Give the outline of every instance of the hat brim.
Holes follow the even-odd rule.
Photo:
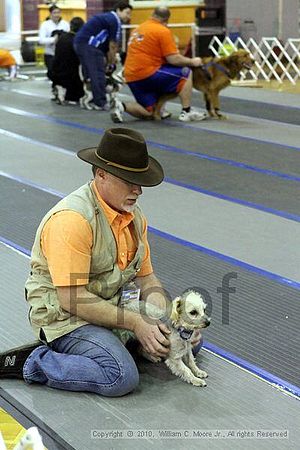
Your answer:
[[[142,186],[149,187],[158,185],[162,182],[164,177],[164,173],[162,167],[159,162],[155,159],[149,155],[149,162],[148,169],[143,172],[135,172],[119,168],[108,164],[98,158],[96,154],[97,147],[92,147],[90,148],[86,148],[78,151],[77,156],[82,160],[90,164],[103,169],[119,178],[124,180],[130,183]]]

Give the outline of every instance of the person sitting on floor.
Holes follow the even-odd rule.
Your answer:
[[[7,69],[8,75],[8,79],[11,80],[17,77],[17,64],[15,59],[9,51],[5,49],[0,48],[0,68],[4,68]]]
[[[139,382],[138,368],[131,354],[136,343],[154,357],[164,357],[169,353],[168,326],[159,320],[150,320],[145,311],[133,312],[122,308],[122,303],[128,296],[155,304],[166,313],[170,313],[170,299],[153,271],[147,234],[147,221],[137,203],[143,187],[158,186],[163,181],[164,173],[160,163],[148,154],[147,145],[142,134],[134,130],[125,128],[113,128],[106,130],[98,146],[83,149],[78,152],[79,158],[92,166],[94,179],[64,198],[46,214],[38,228],[31,256],[31,272],[26,284],[26,296],[30,309],[29,315],[31,324],[39,342],[0,354],[0,378],[22,378],[28,383],[39,383],[54,388],[71,391],[85,391],[111,397],[122,396],[136,388]],[[201,346],[201,335],[194,340],[194,345]]]

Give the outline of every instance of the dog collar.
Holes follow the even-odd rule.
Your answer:
[[[192,335],[194,330],[190,330],[183,327],[180,327],[176,330],[178,331],[180,336],[183,340],[187,340],[191,338]]]
[[[171,320],[168,317],[164,316],[161,319],[160,317],[160,321],[167,325],[169,327],[174,329],[178,332],[180,336],[183,340],[187,340],[191,338],[192,335],[194,330],[190,330],[185,328],[182,326],[178,328],[175,328],[172,324]]]
[[[229,78],[230,76],[230,71],[220,64],[214,61],[209,61],[209,62],[203,65],[202,68],[209,76],[209,79],[211,79],[211,77],[208,71],[206,70],[211,66],[213,66],[218,70],[222,72],[228,76]]]

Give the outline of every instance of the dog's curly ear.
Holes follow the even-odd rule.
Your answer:
[[[172,304],[172,308],[171,317],[170,317],[172,322],[177,322],[179,317],[181,304],[181,297],[177,297],[173,300]]]

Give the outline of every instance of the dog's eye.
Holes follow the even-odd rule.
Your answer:
[[[198,312],[197,310],[192,310],[190,313],[190,315],[195,316],[199,313]]]

